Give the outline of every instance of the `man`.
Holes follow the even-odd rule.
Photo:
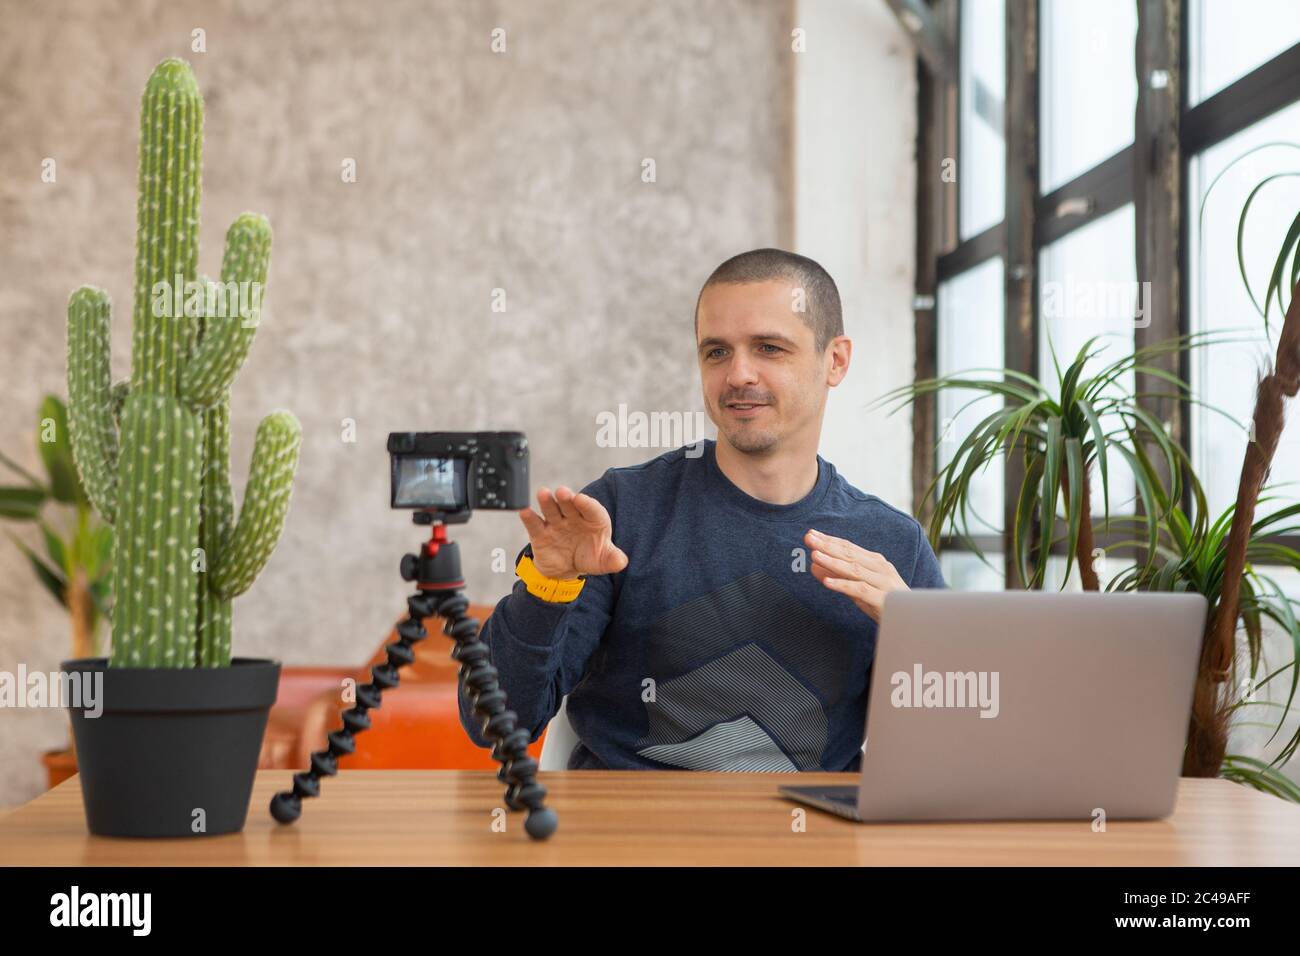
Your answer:
[[[567,715],[580,741],[568,759],[569,769],[673,769],[760,771],[856,770],[861,756],[868,684],[882,604],[890,591],[945,586],[936,558],[915,518],[851,486],[817,452],[827,393],[847,375],[851,353],[835,282],[815,261],[783,251],[763,248],[734,257],[717,268],[701,290],[696,307],[697,353],[706,408],[719,433],[698,455],[682,447],[640,465],[610,469],[577,494],[565,486],[538,490],[539,514],[528,508],[519,513],[530,539],[515,566],[520,578],[485,623],[482,633],[511,708],[535,741],[568,694]],[[460,719],[475,743],[488,745],[462,687]]]

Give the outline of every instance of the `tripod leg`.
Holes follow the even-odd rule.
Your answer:
[[[514,726],[516,715],[505,708],[506,694],[497,684],[495,668],[489,663],[487,646],[477,639],[479,622],[465,614],[469,602],[459,591],[441,592],[420,591],[408,597],[408,617],[397,624],[398,639],[385,647],[387,662],[371,667],[372,683],[358,686],[356,705],[343,713],[344,727],[328,735],[329,749],[312,753],[310,771],[294,774],[292,790],[277,793],[270,802],[270,813],[281,824],[293,823],[301,815],[302,799],[319,796],[321,777],[336,775],[338,758],[355,752],[355,734],[370,728],[369,710],[381,707],[383,691],[400,685],[400,668],[415,661],[412,645],[428,637],[421,621],[437,613],[448,619],[444,632],[458,641],[452,656],[462,663],[461,676],[472,690],[476,716],[485,717],[484,733],[495,742],[491,756],[503,764],[497,778],[508,785],[506,801],[512,810],[529,809],[524,829],[534,839],[545,839],[553,833],[559,823],[553,810],[544,806],[545,788],[535,782],[537,762],[527,755],[528,733]]]
[[[319,797],[321,777],[336,775],[338,758],[355,752],[355,735],[371,727],[368,711],[381,707],[383,691],[400,685],[399,668],[413,662],[415,657],[412,645],[428,636],[419,621],[433,613],[433,600],[422,592],[408,598],[408,617],[397,626],[399,638],[385,647],[387,662],[371,667],[372,682],[356,687],[356,705],[342,713],[343,727],[327,735],[328,749],[312,753],[310,770],[293,775],[293,790],[276,793],[270,802],[270,812],[277,821],[285,824],[294,822],[301,814],[303,798]]]
[[[517,715],[507,708],[506,693],[499,685],[497,669],[491,664],[488,646],[478,639],[479,621],[465,614],[469,601],[458,591],[448,594],[439,601],[438,612],[447,622],[443,631],[457,642],[451,656],[461,664],[459,677],[467,687],[476,717],[480,719],[484,735],[493,742],[492,757],[502,764],[497,778],[507,785],[505,801],[512,810],[528,808],[525,829],[533,839],[544,839],[554,833],[558,823],[554,810],[545,806],[546,789],[535,780],[538,764],[527,752],[529,733],[516,725]]]

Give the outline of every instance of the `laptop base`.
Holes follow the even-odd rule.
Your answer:
[[[845,786],[810,786],[806,787],[780,786],[778,789],[781,794],[792,801],[812,806],[858,822],[862,822],[857,810],[858,796],[858,787],[851,785]]]

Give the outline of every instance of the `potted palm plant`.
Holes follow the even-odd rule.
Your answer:
[[[131,375],[114,386],[110,358],[110,303],[106,292],[87,286],[74,292],[68,306],[69,428],[74,459],[89,501],[115,529],[111,657],[66,661],[63,672],[77,681],[102,681],[101,715],[70,709],[88,826],[93,833],[124,836],[183,836],[237,831],[243,826],[267,717],[278,687],[278,661],[231,657],[231,601],[250,586],[274,549],[283,526],[301,439],[300,425],[289,411],[272,412],[257,429],[248,482],[236,523],[229,477],[229,389],[253,342],[269,260],[271,230],[264,217],[245,213],[228,230],[219,284],[200,281],[196,269],[204,102],[187,63],[170,58],[156,66],[143,93]]]
[[[46,395],[38,409],[37,446],[45,478],[33,474],[2,452],[0,462],[24,483],[0,487],[0,518],[37,524],[46,554],[39,554],[11,532],[6,532],[27,560],[40,584],[69,615],[72,655],[78,658],[98,655],[100,625],[111,608],[111,576],[112,528],[96,517],[75,469],[67,433],[65,403],[55,395]],[[70,736],[69,747],[46,752],[42,757],[51,787],[76,772]]]
[[[1019,456],[1024,464],[1024,476],[1018,491],[1012,535],[1013,552],[1022,581],[1031,589],[1043,587],[1051,547],[1035,546],[1035,542],[1054,542],[1062,525],[1068,546],[1066,576],[1076,562],[1084,590],[1099,590],[1092,516],[1096,488],[1093,467],[1099,472],[1104,530],[1110,522],[1110,467],[1113,455],[1130,474],[1141,499],[1148,540],[1154,540],[1164,513],[1133,450],[1135,444],[1148,446],[1165,461],[1174,478],[1173,499],[1180,497],[1183,452],[1138,397],[1177,398],[1194,402],[1187,383],[1159,366],[1160,359],[1180,350],[1232,339],[1221,333],[1197,333],[1150,345],[1105,363],[1095,361],[1106,349],[1097,335],[1087,341],[1064,370],[1052,352],[1056,381],[1051,383],[1012,369],[974,369],[906,384],[877,398],[871,407],[891,405],[890,414],[923,396],[949,391],[975,393],[967,405],[991,396],[1004,402],[973,427],[927,489],[924,497],[934,503],[927,534],[934,549],[949,529],[979,555],[980,551],[970,533],[972,480],[997,458]],[[1172,386],[1167,392],[1126,393],[1118,384],[1125,376],[1147,374]]]

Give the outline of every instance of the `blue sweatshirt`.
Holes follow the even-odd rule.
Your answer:
[[[714,440],[703,447],[686,445],[637,466],[611,468],[582,490],[602,503],[611,516],[613,542],[628,555],[628,565],[617,574],[589,576],[579,596],[570,603],[548,603],[529,593],[520,579],[495,608],[481,630],[511,708],[535,742],[568,695],[566,714],[580,742],[569,757],[568,769],[677,769],[753,771],[842,771],[858,769],[863,744],[868,684],[877,635],[877,624],[851,601],[814,578],[804,535],[811,528],[884,554],[911,589],[946,587],[938,562],[915,518],[848,484],[820,455],[817,483],[801,501],[781,506],[755,499],[733,484],[717,466]],[[460,720],[475,744],[488,747],[463,687],[460,694]]]

